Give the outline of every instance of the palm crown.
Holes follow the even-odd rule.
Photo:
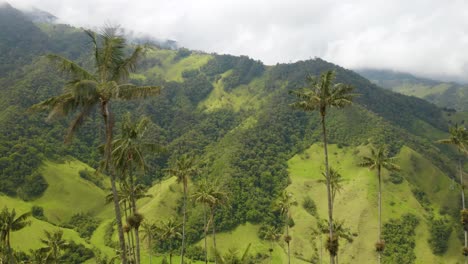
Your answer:
[[[352,104],[352,99],[357,94],[352,94],[353,88],[352,86],[340,83],[333,84],[335,77],[335,72],[330,70],[323,73],[318,77],[312,76],[308,76],[306,80],[307,82],[307,87],[297,90],[289,92],[297,97],[300,100],[290,105],[290,106],[306,111],[319,111],[322,116],[326,115],[327,108],[332,107],[340,108]]]
[[[101,111],[106,110],[102,106],[108,103],[112,99],[116,99],[127,100],[144,97],[160,93],[160,87],[150,86],[137,86],[127,82],[130,73],[136,69],[137,61],[144,55],[146,48],[139,46],[135,48],[130,56],[125,57],[125,39],[119,33],[117,28],[106,28],[100,35],[90,31],[86,31],[92,41],[94,54],[95,64],[94,71],[91,72],[83,68],[76,63],[58,55],[48,55],[49,60],[56,64],[60,70],[70,75],[71,79],[64,87],[64,93],[34,105],[31,109],[42,110],[50,110],[49,119],[59,116],[65,116],[74,112],[78,112],[69,127],[66,139],[68,142],[76,130],[93,110],[96,105],[101,105]]]
[[[449,128],[449,134],[450,134],[449,138],[437,141],[438,143],[454,145],[461,153],[468,154],[468,132],[465,127],[464,127],[456,125],[454,126]]]

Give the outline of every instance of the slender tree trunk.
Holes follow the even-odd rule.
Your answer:
[[[206,205],[203,205],[204,211],[204,236],[205,254],[205,264],[208,264],[208,258],[207,241],[207,233],[208,229],[207,222],[207,214]]]
[[[214,216],[215,214],[215,208],[213,208],[212,211],[212,216],[211,214],[212,222],[213,240],[214,252],[215,260],[215,264],[217,264],[217,250],[216,239],[215,222]]]
[[[336,264],[339,264],[338,252],[337,251],[336,260]]]
[[[172,264],[172,251],[170,254],[170,264]]]
[[[288,264],[292,263],[290,261],[290,246],[289,229],[289,217],[287,217],[286,222],[286,237],[287,241],[288,253]]]
[[[187,193],[187,189],[185,181],[184,184],[184,188],[183,207],[183,225],[182,236],[181,255],[181,264],[184,264],[185,243],[185,234],[186,216],[186,211]]]
[[[323,264],[323,246],[322,235],[320,235],[320,263]]]
[[[151,238],[151,234],[148,239],[148,243],[149,259],[149,264],[152,264],[152,249]]]
[[[327,191],[328,209],[329,231],[329,235],[330,243],[332,243],[333,239],[333,207],[331,193],[330,181],[329,170],[328,158],[327,141],[326,127],[325,120],[325,114],[321,114],[321,118],[323,138],[324,147],[325,163],[325,167]],[[330,264],[334,264],[334,258],[330,251]]]
[[[113,196],[114,208],[117,225],[119,242],[120,250],[120,256],[123,264],[127,264],[125,241],[123,231],[120,208],[119,203],[116,185],[116,179],[111,160],[112,144],[113,122],[111,114],[110,114],[108,102],[104,102],[101,104],[102,110],[102,114],[104,121],[106,129],[105,157],[105,161],[107,168],[108,172],[110,175],[112,192]]]
[[[133,212],[132,213],[134,216],[137,211],[135,195],[135,189],[133,177],[132,172],[132,168],[130,164],[130,170],[129,174],[131,193],[130,191],[131,198],[130,196],[132,210]],[[135,235],[136,245],[136,263],[139,264],[140,264],[140,241],[139,236],[138,227],[135,227],[134,231]]]
[[[460,181],[461,189],[462,205],[464,211],[466,208],[465,202],[464,187],[463,174],[463,170],[462,166],[461,157],[459,159],[459,167]],[[464,246],[465,248],[468,247],[468,234],[467,230],[464,230]],[[465,264],[466,264],[468,259],[466,255],[464,258],[464,260]]]
[[[381,168],[382,167],[378,166],[378,207],[379,213],[378,211],[379,216],[377,217],[379,217],[378,222],[379,220],[378,235],[379,243],[383,242],[382,241],[381,234],[381,229],[382,205],[382,199],[381,180]],[[380,264],[382,256],[380,255],[382,254],[380,250],[378,253],[378,263]]]

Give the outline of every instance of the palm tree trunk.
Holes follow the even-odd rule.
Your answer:
[[[378,166],[378,185],[379,183],[378,189],[379,187],[378,194],[378,207],[379,213],[378,211],[379,216],[379,220],[378,235],[379,243],[383,242],[382,241],[381,234],[381,226],[382,206],[381,202],[382,198],[381,181],[381,168],[382,167]],[[381,251],[379,251],[378,256],[378,263],[380,264],[381,262]]]
[[[103,102],[101,105],[101,109],[106,129],[105,157],[105,161],[107,168],[108,172],[110,175],[114,206],[115,216],[117,224],[118,233],[120,249],[120,256],[123,264],[127,264],[125,241],[122,224],[121,215],[118,197],[116,185],[116,179],[111,160],[112,144],[113,123],[109,108],[108,102]]]
[[[151,241],[151,237],[152,236],[148,237],[148,243],[149,259],[149,264],[152,264],[152,248]]]
[[[185,243],[185,234],[186,216],[186,210],[187,192],[187,188],[185,182],[184,184],[184,188],[183,207],[183,225],[182,236],[181,255],[181,264],[184,264]]]
[[[207,242],[207,233],[208,229],[207,222],[207,216],[206,205],[203,205],[204,211],[204,236],[205,254],[205,264],[208,264],[208,259]]]
[[[290,247],[289,232],[289,217],[287,217],[286,224],[286,237],[287,241],[288,253],[288,264],[292,263],[290,261]]]
[[[323,138],[324,147],[325,163],[325,167],[327,191],[328,209],[329,230],[329,234],[330,244],[333,240],[333,206],[332,201],[330,184],[329,169],[328,159],[327,140],[326,128],[325,119],[325,114],[321,114],[321,118]],[[330,264],[334,264],[334,258],[330,251]]]
[[[463,176],[463,172],[461,158],[460,156],[459,161],[459,167],[460,181],[461,189],[462,205],[462,209],[464,210],[466,209],[465,204],[464,185]],[[464,230],[464,246],[465,248],[468,247],[468,234],[467,230]],[[468,259],[466,255],[464,258],[464,259],[465,264],[466,264]]]
[[[213,239],[214,252],[215,260],[215,264],[217,264],[217,252],[216,239],[215,222],[214,216],[215,214],[215,208],[213,208],[212,211],[211,217],[212,219],[211,224],[212,222]]]
[[[135,190],[132,172],[132,168],[130,164],[130,167],[129,174],[131,193],[130,191],[131,198],[130,196],[132,210],[134,215],[137,211],[135,195]],[[138,228],[137,226],[134,230],[136,243],[136,263],[139,264],[140,264],[140,244]]]

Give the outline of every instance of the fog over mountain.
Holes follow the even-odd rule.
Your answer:
[[[172,1],[158,0],[123,1],[97,0],[68,1],[58,0],[9,0],[13,6],[25,9],[35,6],[57,16],[59,22],[88,27],[99,27],[106,23],[117,23],[133,31],[159,38],[176,40],[180,45],[193,49],[238,55],[245,54],[271,65],[280,62],[291,62],[316,57],[320,57],[349,68],[373,68],[398,70],[436,79],[462,81],[468,81],[468,1],[402,1],[365,0],[355,1],[316,1],[304,0],[282,1],[278,0],[236,1],[204,0],[197,1],[183,0]]]

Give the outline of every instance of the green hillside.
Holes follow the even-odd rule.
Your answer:
[[[450,82],[445,82],[416,77],[412,75],[403,73],[381,70],[358,70],[359,74],[370,80],[378,85],[382,87],[399,93],[424,99],[439,106],[465,112],[468,111],[468,86]]]
[[[317,75],[326,70],[336,70],[337,81],[353,85],[358,96],[354,105],[341,110],[332,109],[327,116],[330,162],[344,177],[343,189],[336,199],[335,215],[353,232],[353,243],[341,242],[339,254],[340,263],[373,263],[377,258],[374,248],[377,237],[377,181],[375,173],[357,165],[372,144],[388,144],[401,169],[397,176],[384,174],[383,221],[391,237],[408,219],[418,219],[414,235],[408,235],[408,242],[402,241],[408,251],[400,252],[390,236],[388,247],[397,250],[384,257],[408,257],[408,263],[456,263],[462,261],[459,218],[459,186],[452,180],[456,175],[454,149],[436,144],[436,140],[447,137],[447,120],[458,122],[465,117],[459,113],[448,113],[422,99],[396,93],[382,88],[353,72],[318,58],[294,63],[269,66],[245,56],[210,54],[182,49],[166,49],[150,44],[151,48],[130,77],[130,82],[137,85],[159,85],[163,87],[160,96],[132,102],[114,101],[112,105],[116,123],[114,133],[118,136],[123,114],[130,111],[134,117],[147,116],[152,122],[147,128],[144,140],[164,146],[164,151],[146,152],[146,172],[134,171],[138,181],[145,189],[146,197],[139,200],[137,206],[145,221],[157,223],[170,219],[182,222],[182,186],[165,170],[184,153],[196,157],[200,173],[189,180],[189,194],[193,193],[202,178],[218,179],[229,193],[229,206],[216,209],[215,221],[218,231],[216,238],[220,254],[241,256],[247,247],[252,263],[269,263],[269,249],[272,248],[272,263],[284,263],[288,260],[283,236],[275,243],[259,238],[267,226],[283,226],[284,222],[274,205],[283,190],[290,191],[299,204],[291,209],[294,224],[290,227],[292,263],[319,263],[323,251],[323,263],[328,263],[328,254],[324,248],[325,236],[314,235],[318,220],[326,217],[326,188],[322,182],[323,154],[320,121],[317,113],[306,113],[290,109],[293,98],[288,91],[304,87],[306,75]],[[42,56],[48,53],[58,53],[77,62],[84,68],[93,68],[89,39],[81,29],[59,24],[34,24],[7,4],[1,11],[9,15],[10,21],[0,20],[0,24],[8,29],[38,39],[45,38],[44,43],[21,60],[5,56],[9,74],[0,76],[0,207],[14,208],[20,213],[27,212],[35,205],[44,209],[44,217],[33,218],[30,226],[12,234],[13,249],[24,251],[40,248],[44,230],[63,230],[65,239],[76,242],[110,257],[115,256],[117,237],[113,221],[113,206],[104,202],[111,189],[107,176],[93,173],[103,159],[98,147],[103,143],[104,133],[101,115],[92,113],[69,145],[62,143],[70,118],[45,121],[46,113],[32,113],[29,108],[40,101],[59,94],[67,79]],[[188,257],[196,256],[204,246],[203,233],[203,209],[189,200],[187,231]],[[430,242],[434,224],[440,218],[451,230],[449,239],[437,242],[448,247],[435,255]],[[166,241],[161,240],[149,250],[143,242],[142,263],[149,263],[149,251],[158,264],[168,253]],[[0,38],[0,53],[23,52]],[[316,204],[317,214],[312,214],[303,207],[304,200],[309,198]],[[92,225],[91,231],[83,235],[84,228],[73,222],[77,217]],[[208,237],[210,257],[214,256],[211,233]],[[180,261],[176,248],[173,261]],[[448,90],[441,86],[436,89],[438,93]]]

